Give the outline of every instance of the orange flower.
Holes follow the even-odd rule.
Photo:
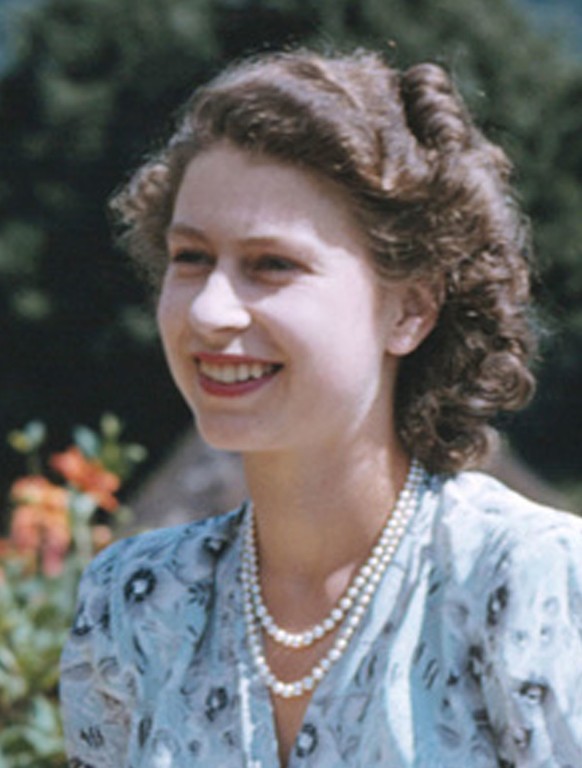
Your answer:
[[[52,483],[43,476],[26,476],[15,481],[12,486],[10,493],[12,500],[18,504],[29,504],[46,508],[52,510],[58,510],[67,509],[68,505],[68,494],[66,490]]]
[[[71,535],[68,525],[61,525],[45,529],[45,535],[43,545],[41,552],[41,560],[43,573],[48,576],[57,576],[62,572],[65,559],[71,543]]]
[[[57,575],[62,571],[64,559],[71,543],[71,535],[68,510],[69,496],[66,490],[53,484],[42,476],[31,476],[19,479],[12,485],[11,496],[16,503],[11,524],[11,540],[16,550],[26,556],[40,555],[43,572],[48,576]]]
[[[43,517],[44,508],[32,505],[20,505],[14,509],[11,527],[11,537],[16,548],[22,552],[37,552],[41,550],[43,529],[46,527]]]
[[[49,576],[56,576],[62,571],[63,563],[71,542],[71,534],[66,512],[59,518],[48,515],[45,508],[28,505],[23,505],[15,508],[11,529],[11,537],[15,547],[22,555],[27,556],[40,555],[43,573]]]
[[[93,497],[95,502],[103,509],[112,513],[120,504],[113,494],[119,489],[120,480],[115,474],[105,469],[99,461],[87,459],[78,447],[74,446],[62,453],[54,454],[50,461],[51,467],[60,473],[72,486]]]

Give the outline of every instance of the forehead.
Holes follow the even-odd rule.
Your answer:
[[[253,154],[227,143],[220,143],[195,156],[188,164],[176,196],[171,226],[183,225],[205,230],[217,227],[245,237],[279,236],[289,229],[322,238],[331,243],[365,250],[365,238],[355,218],[346,195],[336,184],[313,171],[259,154]]]

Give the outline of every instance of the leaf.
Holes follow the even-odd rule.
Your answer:
[[[40,448],[45,441],[46,437],[46,428],[44,423],[35,420],[28,423],[23,429],[11,431],[8,435],[8,442],[14,450],[20,453],[27,454],[34,452]]]
[[[94,498],[89,494],[76,492],[71,494],[70,509],[76,521],[86,523],[89,521],[96,510],[98,506]]]
[[[123,426],[120,420],[114,414],[106,413],[102,415],[100,422],[100,427],[102,435],[108,440],[117,441],[122,433]]]
[[[98,435],[92,430],[84,426],[76,426],[73,431],[74,442],[88,458],[94,459],[98,457],[101,449],[101,441]]]

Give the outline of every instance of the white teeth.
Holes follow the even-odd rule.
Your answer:
[[[199,361],[199,368],[202,374],[209,378],[222,383],[228,383],[243,382],[252,379],[257,379],[270,374],[275,370],[275,365],[255,362],[251,364],[217,364],[204,361]]]

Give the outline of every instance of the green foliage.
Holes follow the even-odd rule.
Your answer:
[[[75,593],[80,573],[78,560],[70,560],[60,577],[48,579],[40,574],[29,575],[23,561],[14,560],[4,566],[4,579],[0,584],[0,721],[4,725],[0,730],[0,765],[7,768],[46,768],[65,765],[57,695],[58,671],[59,659],[68,630],[72,624]]]
[[[134,472],[137,466],[147,459],[147,451],[142,445],[131,443],[125,443],[121,441],[124,426],[116,416],[110,413],[105,413],[100,420],[100,431],[97,432],[83,425],[77,426],[73,429],[74,442],[88,458],[100,461],[105,468],[113,472],[123,481],[128,480]]]
[[[524,452],[548,471],[578,473],[581,461],[570,446],[582,427],[582,410],[578,404],[581,385],[582,303],[582,184],[582,71],[553,41],[542,38],[512,0],[312,0],[139,0],[41,0],[11,4],[6,37],[12,45],[0,83],[0,286],[0,357],[11,362],[0,375],[0,433],[41,411],[57,438],[69,430],[72,418],[90,422],[107,407],[121,413],[155,460],[190,418],[166,375],[147,296],[119,253],[112,247],[105,202],[150,145],[168,132],[172,113],[195,87],[234,58],[253,51],[301,43],[340,47],[362,44],[383,50],[399,66],[430,57],[450,67],[486,131],[506,146],[519,169],[518,181],[524,203],[534,220],[537,247],[544,270],[539,292],[555,313],[559,344],[554,339],[540,398],[526,421],[518,421],[513,430]],[[0,454],[6,477],[14,469],[9,456]],[[552,434],[551,462],[547,450],[547,434]]]
[[[12,524],[9,539],[0,540],[0,731],[0,768],[55,768],[65,765],[63,735],[59,714],[58,693],[59,661],[64,643],[72,623],[78,582],[83,569],[99,547],[110,540],[111,529],[127,521],[129,511],[119,506],[113,494],[122,481],[127,481],[145,454],[143,447],[122,441],[123,426],[115,416],[106,413],[101,419],[99,432],[80,425],[74,429],[74,445],[64,452],[49,458],[49,466],[65,480],[64,487],[45,477],[40,452],[46,441],[46,430],[42,422],[34,421],[8,435],[11,446],[27,460],[28,475],[12,485]],[[45,557],[55,527],[60,521],[65,524],[65,546],[50,560]]]

